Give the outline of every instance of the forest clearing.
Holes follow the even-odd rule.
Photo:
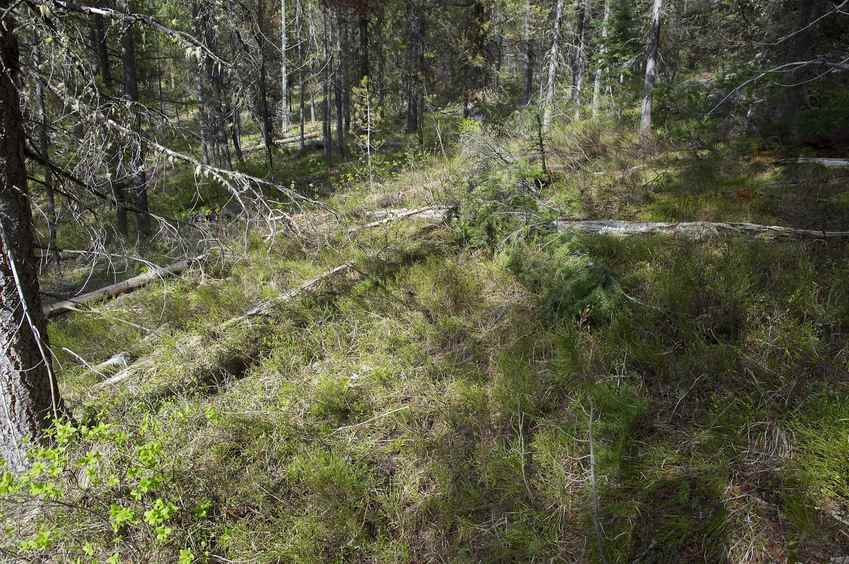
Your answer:
[[[307,0],[0,2],[0,562],[356,562],[849,563],[849,0]]]

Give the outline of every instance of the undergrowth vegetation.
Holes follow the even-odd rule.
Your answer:
[[[720,140],[696,147],[670,133],[649,148],[615,125],[584,122],[556,128],[540,145],[531,115],[517,115],[500,136],[473,122],[462,122],[439,140],[460,145],[452,156],[409,155],[378,170],[376,184],[351,174],[349,187],[328,199],[341,215],[366,221],[373,209],[448,205],[454,221],[436,228],[416,220],[389,224],[352,238],[332,222],[305,238],[234,237],[214,265],[51,324],[64,395],[74,406],[77,422],[58,425],[53,446],[32,450],[35,463],[24,476],[0,478],[3,532],[0,548],[11,559],[73,561],[451,562],[582,561],[615,562],[721,562],[826,561],[846,545],[849,519],[849,389],[849,264],[846,243],[654,237],[615,238],[554,233],[553,218],[609,217],[660,220],[739,220],[846,229],[846,216],[828,211],[846,200],[846,173],[780,164],[759,147]],[[271,318],[222,330],[225,321],[346,260],[355,272],[279,307]],[[150,363],[132,380],[107,389],[91,388],[104,377],[90,368],[120,350]]]

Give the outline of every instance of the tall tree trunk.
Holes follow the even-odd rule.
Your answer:
[[[109,59],[108,44],[105,27],[104,17],[101,15],[96,15],[92,18],[93,28],[92,26],[93,44],[96,51],[98,70],[100,74],[107,91],[112,87],[112,81],[111,68]]]
[[[369,76],[370,72],[369,43],[369,18],[367,13],[364,13],[359,16],[358,20],[360,51],[360,55],[359,59],[360,65],[358,82],[362,82],[363,78]]]
[[[53,181],[53,169],[46,163],[43,168],[45,189],[47,197],[48,249],[52,259],[57,267],[61,265],[59,251],[56,245],[56,239],[57,219]],[[36,96],[38,105],[39,123],[39,150],[43,159],[48,163],[50,162],[49,122],[45,96],[45,85],[43,80],[39,78],[36,85]],[[40,64],[41,58],[40,53],[36,48],[36,65]]]
[[[801,111],[809,105],[807,83],[816,74],[804,66],[790,73],[789,78],[784,80],[792,84],[784,88],[784,104],[782,119],[787,124],[788,142],[795,144],[800,144],[802,139],[801,122]],[[814,30],[809,27],[810,22],[818,15],[818,9],[821,2],[817,0],[798,0],[799,12],[796,28],[799,32],[794,35],[788,43],[786,57],[786,61],[801,61],[813,58],[814,50]]]
[[[205,62],[200,62],[198,66],[197,73],[196,89],[197,93],[197,106],[200,140],[202,152],[202,162],[205,164],[211,164],[210,144],[209,117],[207,110],[208,102],[208,92]],[[192,5],[192,19],[195,37],[199,38],[202,42],[206,35],[206,15],[201,11],[204,9],[200,4],[198,0],[193,0]]]
[[[378,9],[375,28],[376,34],[375,41],[378,58],[377,65],[377,80],[376,84],[378,93],[378,111],[383,112],[385,104],[385,67],[384,36],[383,32],[384,20],[384,13],[382,5],[376,9]]]
[[[588,13],[586,0],[576,0],[575,9],[576,22],[575,23],[575,44],[573,49],[571,65],[572,77],[572,83],[571,100],[576,108],[576,119],[580,117],[580,110],[582,99],[583,80],[586,63],[585,51],[587,23]]]
[[[641,112],[640,129],[640,135],[644,138],[650,135],[652,130],[652,97],[657,75],[656,70],[661,28],[662,0],[653,0],[651,16],[651,25],[648,43],[644,84],[644,91]]]
[[[241,144],[241,97],[233,93],[231,88],[227,95],[227,106],[229,122],[230,134],[236,156],[240,164],[244,164],[244,155]],[[233,29],[230,34],[230,50],[231,56],[234,61],[239,57],[239,44],[241,40],[237,30]],[[227,5],[228,13],[232,20],[236,21],[235,0],[228,0]]]
[[[20,90],[19,73],[20,65],[11,0],[0,0],[0,117],[0,209],[0,455],[12,470],[18,472],[26,468],[26,438],[39,439],[49,424],[50,419],[65,412],[52,370],[51,360],[47,350],[47,328],[41,305],[33,245],[32,218],[28,195],[27,176],[24,158],[25,133],[18,95]]]
[[[344,156],[345,150],[344,138],[345,134],[344,121],[344,58],[342,46],[342,41],[344,34],[344,24],[342,10],[338,8],[336,16],[335,50],[334,89],[334,94],[336,109],[336,137],[337,151],[340,156]]]
[[[329,9],[325,4],[322,8],[323,32],[323,55],[324,63],[322,87],[323,91],[322,110],[323,145],[325,158],[329,163],[332,159],[333,149],[332,143],[331,108],[331,87],[333,62],[333,57],[331,53],[330,42],[331,26]]]
[[[552,46],[549,52],[549,64],[544,103],[543,120],[542,126],[544,130],[549,130],[552,118],[554,96],[556,84],[556,73],[560,55],[559,53],[560,37],[560,27],[563,9],[564,0],[557,0],[554,16]]]
[[[524,57],[525,68],[524,71],[524,91],[522,103],[526,105],[530,103],[532,96],[535,60],[534,42],[531,33],[531,0],[526,0],[526,4],[523,19],[523,31]]]
[[[150,215],[148,211],[148,200],[144,167],[144,143],[139,139],[137,155],[128,155],[127,159],[129,165],[128,174],[136,212],[138,236],[143,241],[149,237],[151,226]],[[141,135],[141,117],[136,106],[139,100],[135,31],[134,26],[130,25],[125,31],[121,39],[121,54],[123,70],[124,97],[133,104],[131,110],[134,131]],[[130,5],[128,1],[122,0],[119,8],[126,13],[130,13]]]
[[[406,133],[413,133],[417,131],[419,126],[421,109],[419,105],[422,76],[420,65],[423,37],[422,39],[423,26],[422,22],[423,16],[420,9],[415,0],[409,0],[407,4],[408,32],[407,75],[407,94]]]
[[[261,130],[266,155],[268,174],[273,176],[273,119],[268,97],[267,83],[268,75],[266,47],[265,43],[270,36],[265,28],[266,18],[264,0],[257,0],[256,9],[256,18],[254,34],[259,50],[259,73],[257,85],[257,108],[259,113]]]
[[[610,10],[610,0],[605,0],[601,32],[601,40],[599,50],[600,60],[596,66],[594,77],[592,105],[592,115],[594,118],[598,116],[600,108],[601,90],[601,85],[603,76],[607,71],[606,67],[607,41],[609,32],[608,30]]]
[[[281,6],[281,134],[285,136],[289,128],[289,110],[288,101],[289,97],[288,88],[288,73],[287,66],[288,58],[287,51],[288,45],[287,38],[287,25],[286,0],[280,0]]]
[[[302,43],[303,39],[302,24],[302,11],[301,0],[296,0],[296,22],[295,26],[297,34],[298,75],[299,85],[299,147],[300,151],[304,151],[305,147],[305,68],[304,51]]]

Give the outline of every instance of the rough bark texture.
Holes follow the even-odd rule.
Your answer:
[[[95,15],[92,19],[93,25],[92,30],[93,44],[96,51],[98,68],[107,91],[111,86],[112,80],[108,49],[108,44],[106,35],[104,17],[101,15]]]
[[[423,16],[419,7],[415,1],[410,1],[407,6],[408,32],[407,67],[407,76],[406,95],[407,99],[406,116],[406,133],[412,133],[418,131],[422,109],[420,105],[422,85],[423,39]]]
[[[322,45],[323,49],[324,67],[322,86],[323,97],[322,102],[322,124],[324,156],[329,163],[332,159],[333,149],[332,144],[331,107],[330,100],[332,88],[331,89],[333,58],[330,46],[330,37],[331,31],[329,9],[325,4],[322,8],[323,34],[323,41]]]
[[[151,228],[147,190],[147,179],[144,170],[144,150],[140,142],[137,154],[128,156],[125,160],[130,164],[130,170],[128,170],[129,182],[134,201],[137,223],[137,228],[140,239],[145,240],[149,237]],[[131,24],[125,32],[121,40],[121,53],[123,70],[124,97],[135,105],[139,102],[138,76],[136,54],[136,44],[134,28]],[[133,130],[141,134],[141,117],[133,106]],[[128,13],[130,12],[130,3],[122,0],[121,5],[122,10]]]
[[[654,86],[656,81],[657,73],[656,69],[661,27],[662,0],[653,0],[651,18],[651,26],[648,44],[644,85],[644,92],[641,111],[640,132],[641,136],[646,136],[651,133],[652,121],[652,99]]]
[[[33,237],[24,158],[24,133],[18,95],[19,54],[9,0],[1,0],[0,5],[0,141],[0,454],[14,471],[26,467],[24,437],[38,438],[53,415],[62,411],[61,401],[50,371],[49,358],[39,346],[46,348],[46,323],[41,311],[36,265],[33,256]]]

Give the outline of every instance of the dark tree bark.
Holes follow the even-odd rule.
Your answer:
[[[151,229],[151,220],[149,212],[146,175],[144,169],[144,144],[139,140],[138,149],[138,154],[129,156],[127,160],[130,164],[128,175],[134,202],[139,237],[143,242],[149,238]],[[139,97],[135,31],[134,26],[130,25],[125,31],[121,39],[121,54],[123,70],[124,97],[134,105],[131,110],[134,132],[141,134],[141,116],[136,105],[140,102]],[[130,4],[126,0],[122,0],[121,8],[125,13],[130,13]]]
[[[814,71],[809,68],[803,67],[789,74],[789,78],[785,82],[792,84],[785,87],[784,96],[783,120],[787,124],[788,140],[794,144],[798,144],[802,141],[801,120],[801,111],[809,105],[808,96],[808,82],[818,71]],[[803,61],[814,57],[815,29],[808,27],[810,23],[818,14],[822,3],[818,0],[798,0],[798,19],[796,23],[796,29],[801,30],[788,42],[786,56],[787,61]]]
[[[95,15],[92,19],[92,32],[93,48],[95,49],[98,69],[104,84],[107,90],[111,88],[112,84],[111,66],[110,65],[108,49],[108,43],[106,35],[104,17],[100,15]]]
[[[360,50],[360,57],[359,82],[370,74],[369,41],[369,18],[367,14],[361,14],[358,19]]]
[[[330,46],[331,25],[329,11],[330,10],[325,4],[322,8],[323,38],[322,42],[324,70],[322,84],[322,121],[323,143],[324,155],[327,162],[332,161],[333,149],[332,141],[331,110],[331,94],[332,90],[331,83],[332,79],[333,57]]]
[[[28,194],[24,152],[25,135],[18,95],[19,55],[10,0],[1,0],[0,5],[0,116],[0,403],[0,455],[14,472],[26,468],[25,437],[39,439],[52,418],[65,412],[53,375],[50,358],[46,349],[47,329],[41,306],[37,273],[33,250],[32,220]]]
[[[422,108],[418,105],[421,99],[423,72],[422,66],[423,60],[423,40],[424,28],[423,15],[420,8],[415,0],[409,0],[407,4],[408,34],[406,95],[407,99],[406,124],[406,133],[412,133],[417,132],[421,121]]]
[[[53,181],[53,169],[45,164],[43,168],[45,190],[47,197],[48,246],[49,256],[57,266],[61,266],[59,251],[56,245],[56,239],[57,219]],[[39,151],[46,162],[50,161],[50,144],[48,115],[45,94],[45,83],[39,78],[36,85],[36,95],[39,112]],[[36,50],[37,65],[40,58],[38,50]]]
[[[384,23],[384,14],[382,5],[377,8],[377,15],[375,29],[375,49],[378,56],[377,67],[377,81],[376,85],[378,94],[378,108],[383,111],[385,104],[385,73],[386,59],[384,51],[383,31]]]
[[[266,51],[265,44],[268,30],[264,29],[264,24],[266,20],[264,4],[263,0],[257,0],[257,33],[255,38],[259,47],[260,65],[257,89],[257,103],[260,114],[262,133],[266,154],[268,170],[269,174],[273,174],[273,118],[268,98],[267,87],[268,76]]]

